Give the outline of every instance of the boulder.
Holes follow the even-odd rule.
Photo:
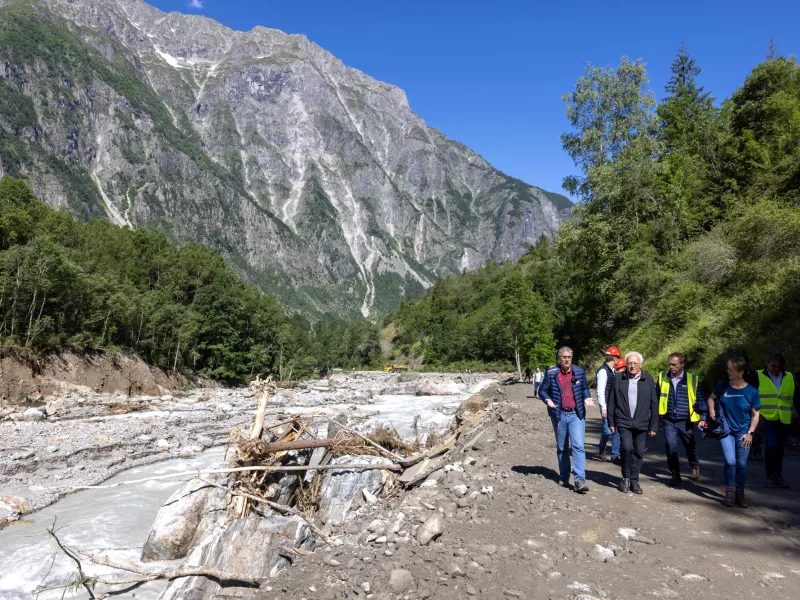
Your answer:
[[[275,577],[291,565],[291,555],[280,547],[309,549],[313,544],[307,525],[301,518],[275,515],[267,517],[251,514],[246,518],[230,522],[223,528],[216,528],[198,545],[185,562],[185,566],[204,566],[245,577],[260,578]],[[219,582],[205,577],[189,577],[172,581],[159,597],[159,600],[180,600],[224,597],[228,598],[249,597],[254,589],[229,583],[223,589]]]
[[[456,395],[462,393],[462,387],[454,381],[448,380],[424,378],[417,386],[416,395],[420,396],[431,395],[437,396],[446,395]]]
[[[382,486],[386,477],[386,472],[377,470],[331,471],[327,472],[321,486],[319,508],[316,514],[320,520],[335,526],[344,524],[356,497],[365,497],[364,490],[373,496]],[[386,464],[392,462],[385,458],[373,456],[343,456],[332,460],[330,464],[337,464],[341,465],[350,463],[365,464]]]
[[[403,569],[393,569],[390,574],[389,585],[395,593],[399,594],[414,588],[416,584],[413,576],[410,571]]]
[[[29,408],[24,411],[23,415],[24,421],[41,421],[45,419],[45,415],[43,411],[35,408]]]
[[[416,536],[417,541],[422,545],[427,545],[428,543],[442,534],[444,529],[442,516],[438,513],[436,513],[426,519],[424,523],[417,529]]]
[[[142,550],[142,561],[172,560],[186,557],[203,537],[208,534],[219,517],[225,515],[228,500],[226,492],[205,483],[197,479],[193,479],[171,496],[158,512]],[[207,479],[216,483],[224,482],[224,476],[208,475]]]
[[[31,512],[31,507],[26,499],[18,496],[12,496],[0,496],[0,512],[6,512],[21,515],[27,514]]]

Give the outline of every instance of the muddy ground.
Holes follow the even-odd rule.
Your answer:
[[[750,509],[722,507],[722,458],[717,441],[700,441],[701,478],[678,489],[668,487],[662,435],[650,441],[641,480],[644,495],[622,494],[615,488],[621,475],[617,466],[596,460],[601,423],[597,409],[592,410],[587,427],[587,477],[591,490],[583,496],[557,486],[555,443],[551,424],[542,403],[532,398],[530,385],[517,384],[503,387],[483,436],[469,452],[452,454],[450,466],[434,474],[423,486],[364,507],[357,519],[333,531],[336,547],[319,545],[314,555],[297,559],[296,565],[258,591],[258,600],[359,598],[392,599],[434,598],[561,599],[707,598],[725,600],[744,598],[797,599],[800,593],[800,455],[789,450],[784,471],[795,487],[791,490],[763,489],[763,463],[751,462],[747,490]],[[432,523],[440,515],[443,533],[425,546],[414,539],[422,522]]]

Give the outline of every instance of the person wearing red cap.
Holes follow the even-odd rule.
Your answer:
[[[621,359],[620,349],[615,346],[610,346],[605,352],[605,361],[596,374],[597,399],[603,421],[603,430],[599,443],[599,459],[606,462],[619,462],[620,450],[620,440],[618,432],[612,433],[608,425],[607,403],[614,381],[616,363]],[[605,450],[610,437],[612,442],[610,454]]]

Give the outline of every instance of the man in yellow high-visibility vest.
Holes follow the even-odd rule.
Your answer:
[[[793,375],[785,370],[785,359],[781,353],[773,353],[766,357],[766,369],[758,372],[759,380],[759,392],[761,399],[761,414],[765,444],[765,469],[766,473],[765,488],[788,488],[789,484],[782,478],[782,465],[786,440],[791,430],[792,417],[797,418],[798,391]]]
[[[682,483],[678,452],[679,443],[683,445],[691,470],[690,479],[697,480],[700,475],[700,464],[697,456],[694,429],[701,417],[694,409],[694,403],[706,401],[697,376],[685,370],[685,359],[683,353],[675,352],[668,356],[669,371],[659,373],[658,384],[660,396],[659,401],[659,413],[664,434],[668,467],[672,476],[668,484],[677,487]]]

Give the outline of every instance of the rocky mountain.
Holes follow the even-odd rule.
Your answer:
[[[245,32],[234,31],[206,17],[163,12],[139,0],[0,0],[0,165],[2,172],[30,179],[38,196],[53,206],[66,207],[85,218],[107,218],[120,225],[157,227],[178,242],[199,241],[220,250],[242,273],[292,309],[308,313],[373,314],[394,309],[405,296],[420,294],[435,278],[473,268],[487,259],[515,259],[543,235],[551,236],[569,213],[569,200],[502,174],[471,150],[431,128],[410,110],[404,91],[349,67],[304,37],[261,27]]]

